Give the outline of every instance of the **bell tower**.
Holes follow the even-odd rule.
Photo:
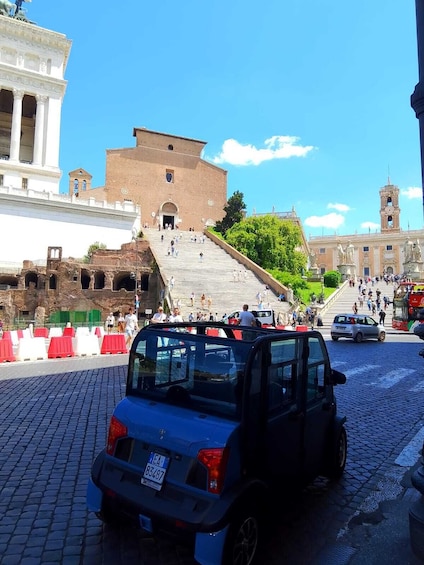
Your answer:
[[[393,233],[400,232],[400,219],[399,196],[399,188],[396,186],[391,184],[388,178],[388,184],[380,189],[380,208],[381,230],[382,233],[392,232]]]

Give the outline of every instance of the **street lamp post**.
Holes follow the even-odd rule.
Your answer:
[[[419,79],[411,98],[411,105],[419,122],[421,165],[422,186],[424,186],[424,0],[415,0],[416,16],[418,63]],[[424,559],[424,445],[423,447],[423,457],[421,461],[422,465],[412,474],[411,481],[416,490],[421,494],[420,498],[413,503],[409,510],[409,525],[411,542],[411,546],[415,554],[422,559]],[[423,208],[424,206],[424,193],[423,195]]]
[[[132,241],[135,242],[135,274],[134,278],[135,284],[135,298],[134,296],[135,313],[138,321],[138,313],[140,305],[140,299],[138,285],[138,241],[137,232],[135,228],[133,228],[132,235]]]
[[[424,0],[415,0],[416,16],[417,39],[418,61],[418,67],[419,79],[417,84],[411,97],[411,105],[419,122],[420,147],[421,161],[421,168],[422,186],[424,186]],[[423,208],[424,206],[424,193],[423,195]]]

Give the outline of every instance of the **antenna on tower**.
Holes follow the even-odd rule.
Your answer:
[[[388,165],[388,185],[391,185],[390,176],[390,165]]]

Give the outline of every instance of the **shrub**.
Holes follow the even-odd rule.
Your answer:
[[[324,274],[324,286],[330,288],[337,288],[339,285],[341,281],[341,274],[337,271],[329,271]]]

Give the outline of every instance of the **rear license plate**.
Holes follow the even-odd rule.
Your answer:
[[[169,458],[159,453],[151,452],[147,463],[145,469],[143,476],[140,483],[156,490],[161,490],[165,476],[169,463]]]

